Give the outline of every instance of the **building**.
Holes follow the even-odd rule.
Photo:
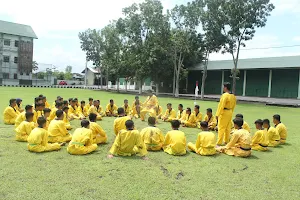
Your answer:
[[[265,58],[239,59],[238,66],[239,73],[236,88],[236,94],[240,96],[253,96],[262,97],[285,98],[300,98],[300,56],[289,56],[285,57],[269,57]],[[232,82],[231,71],[234,67],[232,60],[226,60],[222,61],[208,61],[208,70],[205,88],[205,94],[222,94],[222,83],[227,82]],[[195,82],[199,81],[200,89],[201,87],[203,64],[201,64],[190,69],[188,80],[188,93],[194,93],[195,86]]]
[[[101,73],[99,69],[98,68],[94,68],[88,67],[87,68],[87,72],[85,72],[86,69],[85,69],[80,73],[85,74],[86,78],[86,85],[88,86],[92,86],[100,84],[100,81],[98,82],[99,78],[100,79]],[[105,83],[103,79],[103,84]]]
[[[0,20],[0,84],[17,85],[31,85],[32,72],[33,52],[33,42],[37,37],[34,31],[30,26],[3,21]]]

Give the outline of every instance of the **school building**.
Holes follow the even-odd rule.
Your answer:
[[[280,98],[296,98],[300,99],[300,56],[287,56],[285,57],[271,57],[247,59],[239,59],[238,66],[239,73],[236,88],[236,95],[241,96],[267,97]],[[205,94],[222,94],[222,86],[224,82],[232,82],[231,70],[235,67],[232,60],[224,60],[222,61],[208,61],[208,69],[205,87]],[[200,64],[190,69],[188,77],[188,93],[194,93],[196,80],[199,82],[199,89],[201,88],[203,64]]]

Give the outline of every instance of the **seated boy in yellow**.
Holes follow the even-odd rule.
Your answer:
[[[155,128],[156,119],[153,117],[149,117],[148,120],[148,127],[142,129],[141,133],[142,139],[144,142],[147,148],[147,150],[152,151],[157,151],[161,150],[164,142],[164,137],[160,129],[156,127]]]
[[[27,142],[28,140],[28,144],[27,146],[29,151],[34,152],[38,152],[36,153],[43,152],[56,151],[61,149],[61,146],[65,144],[64,143],[60,144],[56,143],[50,144],[48,142],[48,133],[46,129],[46,119],[43,117],[39,117],[37,121],[38,127],[33,129],[28,137]]]
[[[276,128],[270,126],[270,121],[268,119],[264,119],[263,122],[263,126],[267,131],[268,136],[269,140],[269,145],[267,146],[271,147],[275,147],[279,145],[280,143],[280,136],[277,130],[276,129]]]
[[[51,112],[51,109],[48,108],[44,108],[43,111],[43,116],[46,120],[46,126],[45,128],[47,131],[50,123],[49,117]]]
[[[87,115],[85,116],[89,116],[89,112],[88,114],[90,108],[93,104],[93,100],[94,102],[93,98],[89,98],[89,103],[85,105],[84,109],[85,109],[87,113],[86,112]]]
[[[242,129],[243,128],[245,130],[247,130],[250,134],[251,132],[250,127],[247,122],[244,121]],[[243,117],[243,115],[242,114],[238,114],[237,113],[236,118],[240,118],[244,120]]]
[[[25,111],[24,111],[18,115],[15,121],[15,128],[17,128],[22,122],[26,120],[26,118],[25,114],[28,112],[34,113],[33,112],[33,106],[31,105],[26,105],[25,107]]]
[[[85,155],[90,153],[96,150],[98,146],[95,144],[93,142],[92,130],[89,129],[90,122],[87,120],[82,120],[81,123],[81,127],[83,128],[77,128],[73,134],[72,139],[67,148],[68,153],[74,155]]]
[[[230,142],[224,147],[217,147],[217,150],[228,155],[240,157],[249,157],[251,154],[251,137],[250,133],[246,130],[242,128],[243,124],[243,119],[241,118],[235,118],[233,121],[235,130],[231,137]]]
[[[49,121],[51,121],[55,119],[56,117],[56,111],[58,110],[62,110],[63,108],[63,103],[61,102],[56,102],[55,106],[51,111],[49,118]]]
[[[72,137],[68,132],[65,122],[63,122],[64,114],[65,113],[61,110],[57,110],[56,113],[57,118],[51,121],[48,130],[49,137],[49,141],[50,143],[54,143],[59,142],[57,143],[69,142],[72,138]]]
[[[165,137],[165,140],[163,146],[164,152],[165,152],[171,155],[185,155],[186,153],[186,140],[185,133],[181,131],[179,131],[180,123],[178,120],[174,120],[170,122],[173,130],[168,132]]]
[[[72,130],[72,127],[71,127],[69,115],[68,116],[69,107],[65,107],[62,109],[64,113],[63,121],[65,124],[67,130]]]
[[[33,117],[33,121],[36,125],[37,123],[37,119],[42,116],[43,116],[43,109],[45,108],[45,104],[43,103],[36,103],[35,105],[35,109],[33,111],[34,116]]]
[[[147,113],[152,117],[158,118],[157,115],[159,112],[158,100],[156,96],[154,95],[152,91],[151,92],[150,90],[149,95],[146,100],[142,105],[143,109],[141,110],[140,115],[142,121],[145,121],[145,117]]]
[[[209,129],[208,122],[204,121],[200,123],[200,127],[202,131],[202,132],[199,133],[196,142],[196,144],[190,143],[188,143],[188,148],[192,151],[200,155],[206,156],[215,155],[216,153],[216,149],[215,149],[217,141],[216,142],[216,137],[214,133],[209,131]]]
[[[142,159],[148,159],[144,156],[148,153],[147,152],[146,146],[142,139],[141,135],[138,130],[134,130],[134,123],[132,120],[128,120],[127,122],[126,120],[126,130],[121,130],[115,139],[115,140],[110,150],[110,155],[108,155],[108,158],[112,158],[115,156],[128,156],[137,155],[142,157]]]
[[[135,100],[132,105],[132,114],[131,112],[132,117],[135,117],[136,119],[140,117],[140,114],[142,107],[138,96],[135,96]]]
[[[157,119],[161,119],[162,117],[163,112],[163,108],[159,105],[158,105],[155,110],[156,110],[156,113]]]
[[[20,113],[24,111],[24,109],[22,107],[22,99],[18,98],[16,100],[16,105],[15,109]]]
[[[252,150],[261,151],[267,151],[268,149],[269,141],[268,134],[267,130],[263,128],[263,120],[259,119],[255,121],[256,128],[257,130],[253,137],[252,138],[252,142],[251,147],[252,145]]]
[[[71,119],[80,119],[79,115],[77,113],[77,107],[78,109],[77,105],[77,101],[73,99],[71,102],[70,106],[69,104],[68,117]]]
[[[126,117],[127,116],[130,116],[132,111],[130,106],[128,104],[128,100],[126,99],[125,98],[123,108],[125,112]]]
[[[93,113],[97,115],[97,120],[102,120],[102,117],[106,115],[105,114],[103,111],[102,106],[100,106],[100,100],[94,100],[93,105],[89,108],[88,115],[92,113]]]
[[[189,127],[193,128],[197,127],[197,121],[195,116],[192,112],[191,114],[191,108],[187,108],[186,110],[186,114],[184,116],[181,120],[181,123],[183,127]]]
[[[212,109],[210,108],[208,108],[206,113],[206,117],[205,115],[204,122],[205,120],[208,124],[208,129],[211,130],[215,130],[216,126],[217,126],[217,122],[216,118],[212,113]]]
[[[131,120],[131,117],[129,116],[125,116],[125,112],[123,108],[118,108],[117,112],[119,117],[114,120],[113,128],[114,130],[115,135],[119,135],[117,134],[122,130],[126,130],[126,126],[125,124],[127,120]]]
[[[20,113],[15,109],[16,103],[16,99],[10,99],[9,104],[9,106],[4,110],[3,117],[4,123],[7,125],[14,125],[17,117]]]
[[[31,132],[35,127],[35,125],[33,121],[33,113],[28,112],[25,114],[26,120],[22,122],[21,123],[15,130],[16,134],[16,140],[19,141],[23,142],[27,142],[27,139]]]
[[[199,105],[195,105],[193,114],[194,114],[196,121],[196,123],[203,121],[202,120],[203,115],[202,114],[200,111],[200,106]]]
[[[87,110],[85,105],[85,101],[81,101],[80,106],[78,106],[77,111],[78,116],[82,119],[86,118],[88,116],[87,112],[88,114],[88,110]]]
[[[186,113],[187,112],[183,109],[183,105],[181,104],[178,105],[178,110],[176,119],[180,121],[181,120],[183,119]]]
[[[114,104],[114,100],[111,99],[110,102],[106,107],[106,116],[111,117],[117,117],[117,113],[118,107]]]
[[[92,112],[89,116],[90,124],[90,128],[92,131],[92,136],[94,145],[95,144],[99,144],[106,143],[107,141],[107,137],[106,133],[99,124],[96,123],[97,117],[97,115],[93,113]]]
[[[280,117],[281,119],[280,115],[277,114],[273,116],[273,122],[277,131],[280,136],[280,144],[284,144],[286,143],[287,133],[287,129],[285,125],[281,122]]]
[[[166,110],[164,115],[162,116],[162,120],[166,122],[171,122],[171,121],[176,119],[176,111],[172,108],[172,104],[170,103],[168,103],[167,106],[167,110]]]

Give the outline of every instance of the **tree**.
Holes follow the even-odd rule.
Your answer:
[[[59,80],[64,80],[64,72],[61,72],[57,70],[56,69],[53,73],[53,77],[54,76]]]
[[[214,25],[218,27],[226,42],[222,46],[222,53],[231,53],[234,65],[233,76],[233,88],[232,86],[233,93],[235,93],[238,62],[239,58],[240,48],[246,46],[245,42],[251,40],[255,36],[256,28],[260,28],[266,26],[267,18],[275,7],[269,0],[225,0],[206,0],[207,10],[207,14],[210,19],[207,23],[212,23],[207,27],[210,32],[214,29],[212,25]]]
[[[71,80],[72,78],[72,66],[67,66],[65,69],[64,79],[67,80]]]
[[[32,71],[34,72],[38,70],[38,63],[35,61],[33,61],[32,64]]]

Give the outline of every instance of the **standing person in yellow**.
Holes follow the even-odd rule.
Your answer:
[[[55,119],[56,117],[56,111],[58,110],[62,110],[63,106],[62,107],[62,102],[57,101],[55,106],[51,111],[49,118],[49,121],[51,121]]]
[[[171,155],[185,155],[186,153],[186,140],[185,133],[181,131],[179,131],[180,123],[178,120],[174,120],[170,122],[173,130],[168,132],[165,137],[165,140],[163,146],[164,152],[165,152]]]
[[[186,111],[186,113],[182,119],[181,118],[181,123],[183,127],[188,127],[193,128],[197,127],[197,124],[195,116],[192,112],[191,114],[191,108],[187,108]]]
[[[232,135],[230,142],[224,147],[219,147],[218,150],[228,155],[240,157],[249,157],[251,154],[251,136],[249,132],[247,130],[243,129],[242,130],[243,123],[243,119],[241,118],[237,118],[233,120],[234,122],[234,126],[236,130]]]
[[[215,130],[216,124],[217,126],[217,122],[216,118],[212,113],[212,109],[210,108],[208,108],[206,113],[206,117],[205,115],[204,122],[205,120],[208,124],[208,129],[211,130]]]
[[[263,127],[267,130],[268,134],[269,142],[269,147],[275,147],[279,145],[280,143],[280,136],[277,130],[276,129],[276,128],[270,126],[270,121],[268,119],[264,119],[263,122]]]
[[[64,112],[61,110],[57,110],[56,113],[57,118],[51,121],[48,130],[49,138],[49,142],[52,143],[53,143],[60,142],[58,143],[65,142],[69,142],[72,138],[72,137],[68,132],[65,124],[63,121],[64,116]]]
[[[46,119],[43,117],[39,117],[37,121],[38,125],[38,127],[33,129],[30,134],[27,140],[28,142],[28,150],[32,152],[38,152],[36,153],[44,152],[55,151],[60,150],[62,145],[64,145],[64,143],[60,144],[57,143],[51,144],[48,143],[48,133],[46,129],[45,130],[46,124]]]
[[[176,119],[180,121],[182,119],[183,119],[186,113],[187,112],[183,109],[183,105],[181,104],[178,105],[178,110]]]
[[[46,124],[45,128],[47,131],[50,123],[49,118],[51,111],[49,108],[44,108],[43,111],[43,116],[46,120]]]
[[[200,106],[199,105],[195,105],[193,114],[194,114],[196,119],[196,123],[203,121],[202,120],[203,115],[202,114],[200,111]]]
[[[93,144],[92,130],[89,129],[90,123],[88,120],[82,120],[81,123],[82,128],[77,128],[73,134],[72,139],[67,148],[68,153],[74,155],[85,155],[90,153],[96,150],[97,148],[97,144]]]
[[[220,100],[217,111],[216,116],[218,123],[218,138],[217,145],[222,145],[224,141],[226,145],[229,142],[231,129],[231,122],[234,109],[236,105],[236,99],[235,95],[230,92],[231,88],[231,87],[230,83],[224,83],[224,87],[223,90],[224,92],[220,99]]]
[[[126,121],[131,120],[131,117],[129,116],[125,116],[125,112],[123,108],[118,108],[117,112],[119,117],[114,120],[114,124],[113,127],[115,135],[119,135],[118,134],[120,131],[125,129],[126,131],[126,124],[125,126]]]
[[[216,137],[214,133],[209,131],[209,129],[208,122],[204,121],[200,123],[200,127],[202,131],[202,132],[199,133],[196,142],[196,144],[190,143],[188,143],[188,148],[192,151],[200,155],[206,156],[215,155],[216,153],[216,148],[215,150],[216,142]]]
[[[71,105],[69,105],[68,116],[70,119],[80,119],[79,115],[77,113],[77,101],[73,99],[71,102]]]
[[[285,144],[286,142],[287,134],[287,130],[286,126],[282,123],[280,119],[281,119],[280,115],[277,114],[273,116],[273,122],[277,131],[280,136],[280,144]]]
[[[85,101],[81,101],[80,107],[79,105],[77,109],[77,114],[79,117],[79,118],[83,119],[87,117],[88,116],[87,113],[88,112],[85,107]]]
[[[107,141],[107,137],[106,133],[99,124],[96,123],[97,117],[97,115],[93,113],[92,112],[89,116],[90,124],[90,128],[92,131],[93,143],[95,144],[99,144],[106,143]]]
[[[252,145],[251,143],[252,149],[252,150],[261,151],[267,151],[268,149],[269,141],[268,134],[267,130],[263,128],[263,121],[260,119],[259,119],[255,121],[256,128],[257,130],[252,139]]]
[[[68,110],[69,112],[69,107],[65,107],[61,110],[64,112],[63,122],[64,122],[67,129],[68,130],[72,130],[71,123],[70,125],[70,120],[72,120],[72,118],[70,118],[68,114],[69,113]]]
[[[125,112],[126,117],[127,116],[130,116],[132,111],[131,110],[130,106],[128,104],[128,100],[126,99],[125,98],[123,108]]]
[[[243,129],[247,130],[250,134],[251,132],[250,127],[246,121],[244,121],[243,127]],[[242,118],[244,120],[244,119],[242,114],[238,114],[237,113],[236,118]]]
[[[90,108],[88,112],[88,114],[92,113],[97,114],[97,120],[102,120],[102,117],[105,115],[103,111],[102,106],[100,106],[100,100],[94,100],[93,104]]]
[[[136,118],[136,119],[140,117],[140,113],[142,106],[141,108],[141,104],[138,96],[135,96],[135,101],[133,102],[132,109],[132,116]]]
[[[23,112],[24,110],[22,107],[22,99],[18,98],[16,100],[16,107],[15,107],[18,112],[19,110],[19,113]]]
[[[145,121],[145,116],[148,112],[151,117],[155,117],[156,119],[156,115],[157,111],[156,111],[158,107],[158,101],[156,96],[152,93],[147,97],[146,101],[143,104],[143,109],[141,110],[141,114],[140,116],[142,121]]]
[[[167,109],[165,113],[162,117],[162,120],[166,122],[171,122],[171,121],[176,119],[176,111],[172,108],[172,104],[170,103],[167,104]]]
[[[110,155],[109,153],[108,158],[112,158],[115,156],[128,156],[137,155],[143,157],[141,158],[145,160],[148,158],[144,156],[148,153],[146,147],[146,146],[143,141],[141,135],[138,130],[134,130],[134,123],[131,119],[125,122],[126,128],[125,130],[121,130],[115,139],[115,140],[110,150]]]
[[[7,125],[14,125],[17,117],[19,113],[15,108],[16,106],[16,99],[10,99],[9,104],[9,106],[4,110],[3,117],[4,123]]]
[[[32,113],[29,112],[25,114],[26,118],[26,120],[21,123],[15,130],[16,134],[16,140],[19,141],[23,142],[27,142],[27,139],[31,132],[35,127],[35,124],[33,122],[33,113]]]
[[[147,150],[152,151],[157,151],[161,150],[164,142],[164,137],[160,129],[156,127],[155,128],[156,119],[153,117],[149,117],[148,120],[148,127],[144,128],[141,132],[142,139],[144,142],[147,148]]]
[[[114,100],[112,99],[111,98],[110,102],[106,107],[106,116],[111,117],[117,117],[117,113],[118,107],[114,104]]]
[[[15,128],[17,128],[22,122],[26,120],[26,116],[24,115],[28,112],[31,112],[32,114],[33,110],[33,106],[31,105],[26,105],[25,107],[25,111],[24,111],[18,115],[15,121]]]

